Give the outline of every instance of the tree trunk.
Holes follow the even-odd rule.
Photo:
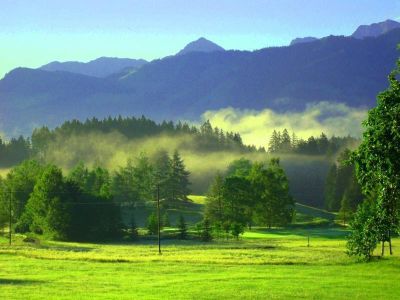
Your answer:
[[[381,255],[383,258],[384,254],[384,245],[385,241],[383,239],[382,244]]]
[[[390,255],[392,255],[393,254],[392,249],[391,234],[390,230],[389,229],[389,245]]]

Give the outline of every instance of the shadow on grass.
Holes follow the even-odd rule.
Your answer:
[[[14,279],[0,278],[0,286],[3,285],[32,285],[42,283],[42,281],[35,280],[19,279]]]

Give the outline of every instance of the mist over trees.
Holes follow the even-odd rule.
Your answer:
[[[66,171],[73,169],[77,176],[84,176],[85,170],[79,170],[79,165],[83,162],[91,167],[100,166],[108,170],[100,178],[110,181],[109,190],[118,201],[122,200],[134,203],[154,196],[148,187],[152,186],[151,180],[153,173],[169,172],[169,164],[173,164],[175,174],[169,182],[159,181],[161,196],[171,202],[179,200],[190,191],[182,191],[177,187],[185,185],[185,181],[192,182],[191,191],[196,194],[204,194],[216,171],[224,171],[229,162],[244,156],[254,161],[266,160],[271,156],[281,157],[281,164],[291,181],[292,193],[299,202],[319,207],[324,207],[324,192],[325,178],[330,166],[338,153],[343,149],[357,143],[356,139],[349,137],[328,137],[322,133],[318,138],[310,137],[304,140],[286,130],[274,132],[268,144],[268,152],[262,147],[258,148],[244,144],[239,133],[227,132],[215,127],[208,121],[197,127],[181,122],[165,122],[157,123],[144,117],[120,117],[110,118],[101,120],[94,118],[82,122],[77,120],[68,121],[53,130],[45,127],[35,129],[30,139],[19,138],[17,153],[22,153],[16,161],[8,160],[7,156],[0,157],[7,162],[3,166],[13,166],[28,158],[34,159],[44,164],[52,162]],[[192,172],[184,175],[179,161],[185,158]],[[3,147],[15,147],[16,140],[3,143]],[[171,156],[169,161],[164,158],[161,149],[165,149]],[[82,189],[87,179],[77,180]],[[179,157],[174,157],[173,149],[179,149]],[[338,204],[331,209],[340,210],[341,197]],[[160,158],[158,166],[151,163]],[[110,179],[108,172],[116,173]],[[129,160],[127,166],[119,167]],[[141,157],[143,150],[148,154]],[[161,144],[154,147],[154,143]]]
[[[344,137],[337,137],[333,136],[329,138],[323,133],[318,137],[311,136],[305,140],[298,137],[294,132],[290,134],[288,130],[284,129],[282,132],[274,130],[268,142],[268,152],[275,154],[294,154],[318,156],[319,155],[328,156],[332,156],[341,151],[344,147],[348,147],[359,142],[356,138],[350,136]]]

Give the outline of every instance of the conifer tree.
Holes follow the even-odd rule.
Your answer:
[[[179,238],[183,240],[187,238],[187,225],[185,220],[183,216],[184,215],[180,215],[177,226],[178,227],[179,237]]]
[[[172,195],[172,201],[179,200],[187,200],[187,196],[188,196],[190,192],[189,187],[190,182],[189,179],[190,172],[186,170],[184,163],[178,151],[175,151],[171,160],[171,168],[170,181],[169,179],[170,184],[170,188]]]

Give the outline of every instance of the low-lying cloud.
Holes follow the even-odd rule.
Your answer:
[[[211,124],[220,128],[226,131],[233,131],[241,134],[244,143],[259,146],[266,146],[271,135],[274,129],[281,131],[286,128],[291,132],[295,132],[298,137],[306,139],[311,136],[319,136],[323,131],[326,135],[362,137],[362,121],[366,118],[367,112],[367,108],[353,108],[344,104],[324,102],[309,105],[304,111],[298,112],[293,112],[277,113],[270,109],[265,109],[260,111],[243,109],[237,109],[230,107],[218,110],[205,112],[202,116],[202,120],[210,120]]]

